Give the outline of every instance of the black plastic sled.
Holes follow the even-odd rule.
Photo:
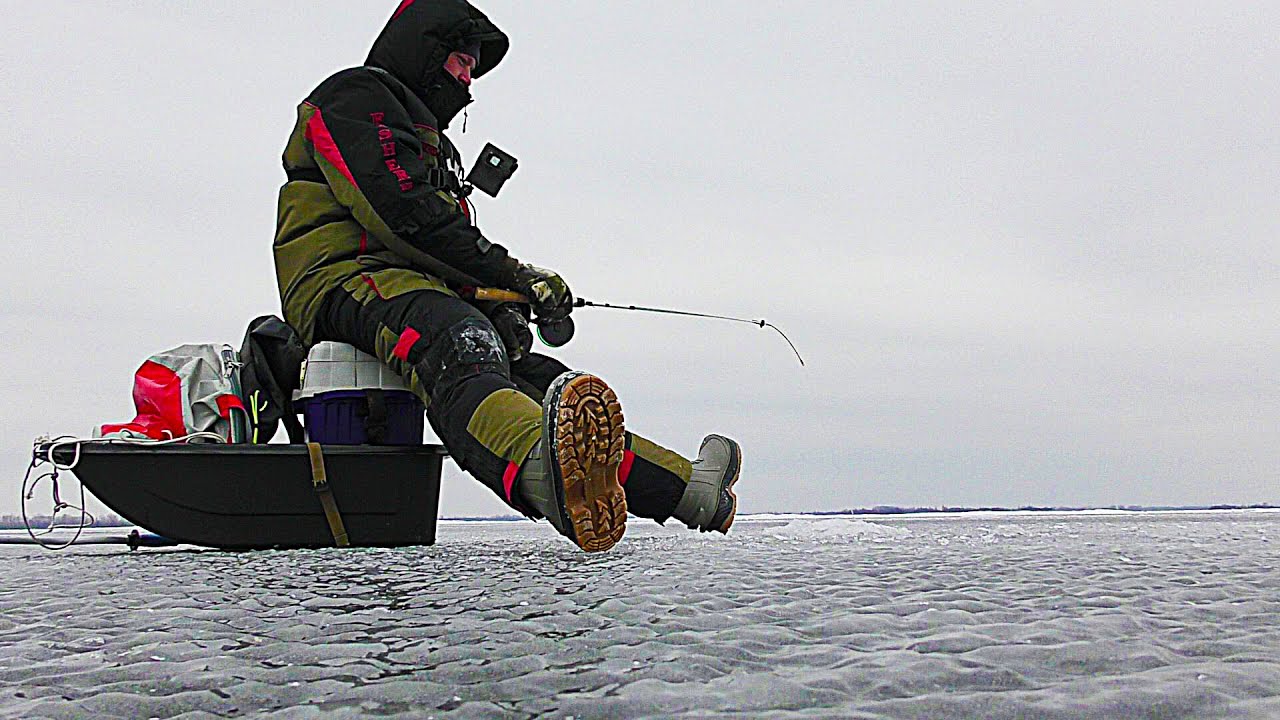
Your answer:
[[[311,548],[336,545],[320,497],[314,490],[306,444],[243,445],[197,444],[150,446],[119,444],[84,444],[73,472],[90,492],[121,517],[153,533],[182,543],[227,549]],[[325,445],[323,451],[328,482],[352,546],[402,546],[434,544],[442,462],[448,453],[439,445],[400,447]],[[76,448],[64,445],[54,450],[58,463],[70,464]],[[47,460],[50,445],[38,447],[37,455]]]

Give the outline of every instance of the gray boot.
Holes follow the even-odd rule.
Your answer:
[[[698,529],[703,532],[714,531],[727,533],[735,517],[737,505],[737,497],[732,488],[739,478],[742,459],[740,446],[733,440],[713,433],[703,440],[697,460],[692,463],[693,469],[691,478],[672,516],[683,522],[691,529]]]
[[[588,552],[607,551],[623,537],[627,515],[625,493],[618,481],[618,470],[623,458],[625,435],[622,412],[615,393],[598,377],[583,372],[567,372],[555,379],[543,398],[542,436],[522,466],[516,483],[521,499],[544,517],[563,535]]]

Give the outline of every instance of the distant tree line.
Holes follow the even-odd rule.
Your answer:
[[[1044,512],[1066,512],[1096,510],[1114,510],[1139,512],[1214,510],[1231,510],[1280,509],[1280,506],[1267,503],[1257,503],[1248,505],[1217,504],[1211,505],[1120,505],[1098,506],[1036,506],[1030,505],[1014,507],[998,506],[906,506],[880,505],[868,508],[855,508],[826,511],[804,511],[785,514],[820,516],[925,514],[932,513],[1008,512],[1021,511]],[[491,516],[462,516],[441,518],[453,521],[521,521],[525,517],[512,515]]]
[[[1021,511],[1062,512],[1097,510],[1116,510],[1136,512],[1167,511],[1280,509],[1280,506],[1265,503],[1246,505],[1230,505],[1226,504],[1166,506],[1127,505],[1091,506],[1034,506],[1030,505],[1017,507],[989,506],[960,506],[906,507],[880,505],[869,508],[858,508],[833,511],[817,511],[803,514],[823,516],[844,515],[886,515],[932,513],[1001,512]]]
[[[131,527],[133,524],[114,514],[108,513],[89,517],[92,521],[86,527]],[[21,515],[0,515],[0,530],[24,529],[24,524]],[[81,520],[78,512],[60,514],[57,518],[58,522],[61,526],[77,526]],[[53,519],[50,515],[35,515],[29,517],[31,527],[42,529],[48,527]]]
[[[1116,510],[1136,512],[1205,510],[1253,510],[1257,509],[1278,510],[1280,506],[1267,503],[1257,503],[1248,505],[1231,505],[1227,504],[1170,506],[1122,505],[1098,506],[1023,506],[1015,507],[993,506],[920,506],[904,507],[888,505],[879,505],[868,508],[857,508],[829,511],[818,511],[794,513],[817,516],[867,515],[892,515],[938,513],[1001,512],[1022,511],[1045,512],[1065,512],[1095,510]],[[115,514],[108,513],[93,517],[88,527],[132,527],[133,524]],[[526,519],[512,514],[491,516],[468,516],[441,518],[456,521],[518,521]],[[0,515],[0,530],[24,529],[21,515]],[[30,518],[31,528],[47,528],[52,518],[46,515],[37,515]],[[59,524],[75,526],[79,521],[79,515],[75,513],[59,515]]]

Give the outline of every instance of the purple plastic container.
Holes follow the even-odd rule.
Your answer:
[[[359,445],[370,444],[367,424],[370,414],[370,404],[366,390],[341,390],[321,393],[305,400],[303,410],[306,433],[309,441],[323,444],[344,445]],[[382,394],[386,415],[383,445],[421,445],[423,441],[425,408],[420,399],[411,392],[398,390],[394,391],[374,391]]]

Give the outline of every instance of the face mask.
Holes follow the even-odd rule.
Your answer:
[[[456,80],[442,66],[429,76],[425,96],[425,103],[439,123],[439,129],[443,130],[448,127],[450,121],[473,100],[468,87]]]

